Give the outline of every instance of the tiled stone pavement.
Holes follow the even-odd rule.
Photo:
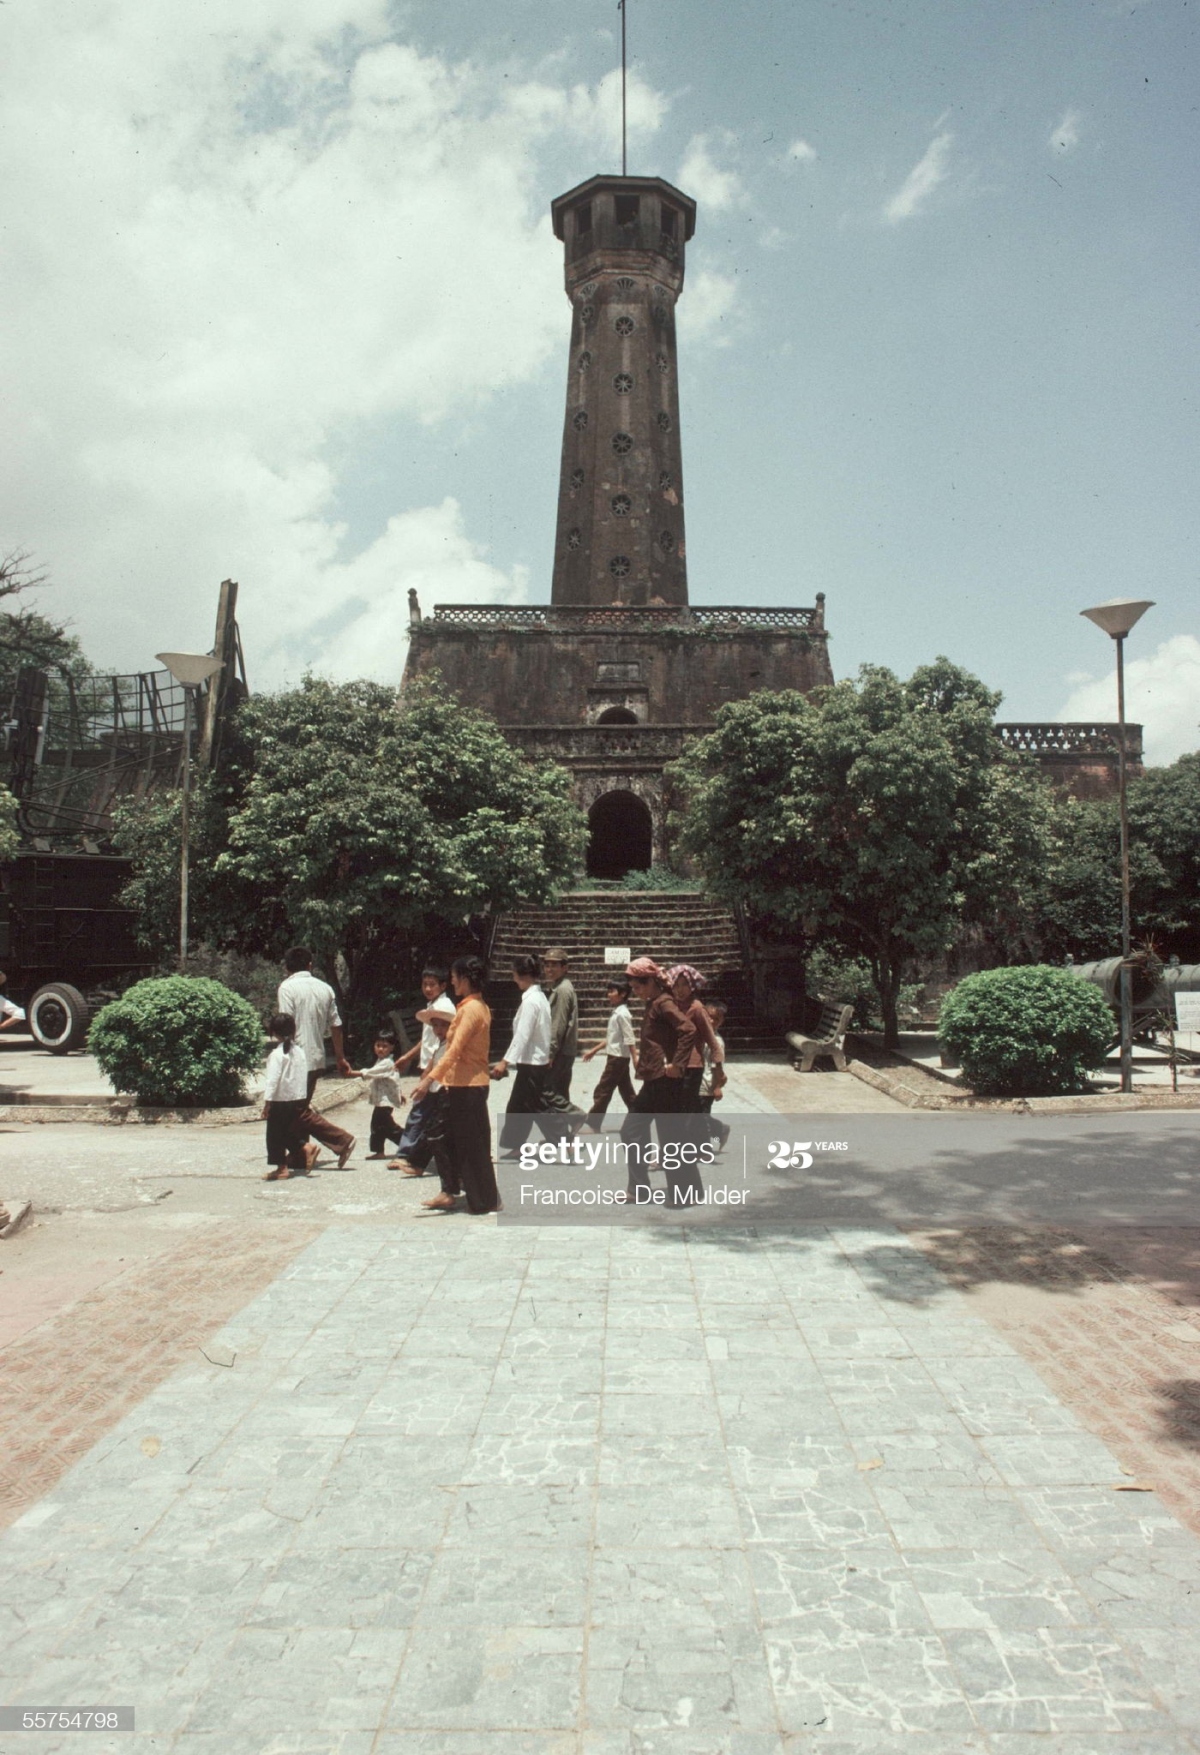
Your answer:
[[[235,1366],[187,1365],[152,1393],[2,1538],[0,1699],[40,1704],[135,1704],[137,1736],[87,1739],[87,1750],[171,1750],[177,1755],[833,1755],[1169,1755],[1200,1750],[1200,1545],[1148,1494],[1124,1492],[1118,1463],[917,1250],[895,1233],[509,1229],[473,1224],[329,1229],[221,1332]],[[79,1744],[31,1732],[9,1742],[32,1755]]]

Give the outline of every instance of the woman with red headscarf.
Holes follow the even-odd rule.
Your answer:
[[[663,1124],[662,1117],[680,1114],[683,1079],[695,1044],[696,1026],[675,1004],[662,969],[648,957],[638,957],[625,969],[636,999],[644,1001],[638,1053],[638,1077],[643,1083],[622,1123],[621,1139],[633,1149],[628,1156],[629,1184],[626,1200],[636,1200],[638,1188],[648,1191],[650,1186],[643,1158],[652,1122],[656,1119],[660,1145],[664,1143],[664,1131],[674,1139],[680,1130]]]

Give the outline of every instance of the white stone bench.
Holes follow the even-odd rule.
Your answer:
[[[829,1003],[823,1006],[815,1032],[811,1035],[788,1031],[786,1039],[793,1054],[793,1066],[804,1072],[812,1071],[816,1059],[827,1057],[832,1060],[836,1069],[845,1071],[847,1063],[843,1047],[844,1038],[853,1012],[853,1005],[841,1005]]]

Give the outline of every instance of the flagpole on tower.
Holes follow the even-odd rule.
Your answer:
[[[618,0],[618,9],[621,14],[621,140],[622,176],[627,176],[627,105],[626,88],[627,66],[626,25],[626,0]]]

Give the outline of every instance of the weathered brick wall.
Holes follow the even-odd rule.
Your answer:
[[[708,724],[724,702],[743,699],[757,690],[810,689],[833,681],[823,633],[781,629],[741,630],[724,633],[667,628],[650,632],[562,632],[557,630],[476,628],[441,624],[430,619],[414,625],[405,680],[439,671],[448,688],[504,724],[588,724],[609,707],[623,707],[648,724]]]

